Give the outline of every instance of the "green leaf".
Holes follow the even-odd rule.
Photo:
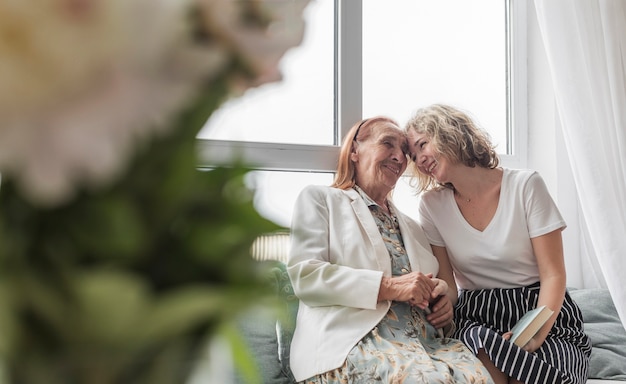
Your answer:
[[[244,382],[248,384],[262,384],[260,372],[253,353],[238,329],[231,323],[224,323],[216,333],[216,335],[224,338],[228,343],[231,349],[234,363],[236,369],[241,375]]]
[[[144,327],[144,323],[149,320],[152,299],[149,286],[144,279],[125,271],[95,269],[82,272],[76,277],[75,292],[77,299],[76,305],[72,306],[74,312],[66,314],[69,322],[74,324],[72,331],[68,336],[71,342],[99,345],[106,347],[117,348],[137,349],[141,347],[138,331]]]
[[[150,321],[143,326],[139,333],[141,339],[157,341],[168,339],[190,332],[200,326],[214,326],[232,318],[244,308],[256,299],[258,295],[248,291],[245,287],[240,288],[234,287],[212,287],[199,285],[181,288],[162,295],[156,300],[148,317]]]

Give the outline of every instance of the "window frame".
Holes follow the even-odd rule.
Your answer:
[[[362,119],[362,2],[348,0],[335,0],[335,6],[334,89],[335,96],[334,109],[333,145],[316,145],[201,139],[197,139],[199,159],[199,167],[208,167],[231,164],[233,158],[238,158],[254,169],[278,171],[335,172],[341,140],[354,122]],[[523,0],[505,0],[506,23],[507,127],[507,154],[500,154],[502,165],[513,168],[525,168],[527,164],[527,143],[528,139],[527,114],[527,42],[526,6]]]

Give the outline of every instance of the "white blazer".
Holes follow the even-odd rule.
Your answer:
[[[291,343],[290,366],[296,380],[300,381],[341,366],[352,348],[381,321],[390,307],[392,301],[376,302],[383,275],[391,277],[391,265],[390,256],[369,209],[359,194],[353,189],[343,190],[326,186],[308,186],[300,194],[295,204],[291,229],[291,245],[287,269],[296,295],[300,299],[295,332]],[[438,263],[422,230],[416,222],[393,207],[397,214],[400,229],[412,270],[438,275]]]

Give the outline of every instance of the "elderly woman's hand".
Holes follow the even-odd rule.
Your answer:
[[[436,282],[431,277],[419,272],[412,272],[404,275],[391,277],[383,277],[378,298],[379,301],[386,300],[403,301],[423,309],[428,307],[433,291],[436,286]]]

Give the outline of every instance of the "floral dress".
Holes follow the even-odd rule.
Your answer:
[[[459,340],[441,337],[439,332],[427,321],[425,312],[404,302],[394,301],[387,314],[376,327],[360,340],[348,355],[343,366],[316,376],[306,380],[306,384],[364,383],[494,383],[486,369],[471,351]],[[362,191],[357,189],[370,209],[390,254],[393,275],[400,275],[412,272],[395,215],[388,215]]]

